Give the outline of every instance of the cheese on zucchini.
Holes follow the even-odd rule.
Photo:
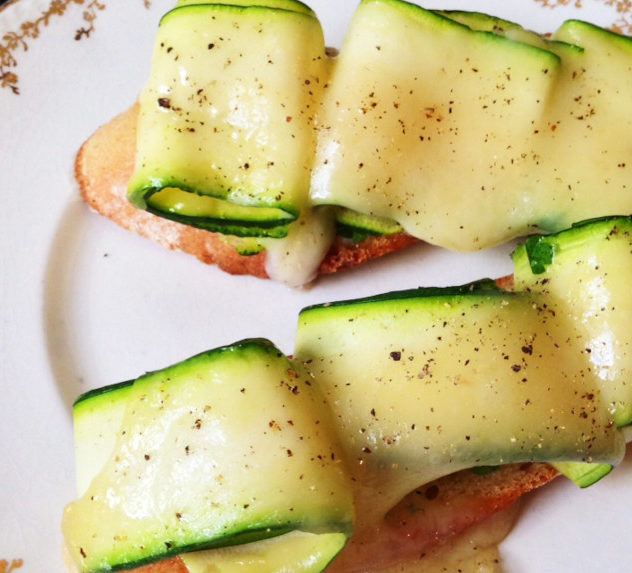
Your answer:
[[[555,235],[530,237],[514,254],[515,292],[503,291],[490,279],[456,287],[424,288],[311,306],[300,312],[293,359],[286,358],[268,341],[255,339],[212,350],[141,378],[88,392],[74,403],[74,415],[79,499],[67,507],[62,523],[69,553],[83,572],[124,569],[180,554],[193,573],[246,570],[321,572],[343,548],[353,526],[357,507],[363,529],[374,527],[407,493],[430,481],[463,469],[533,461],[550,462],[581,487],[593,484],[622,460],[632,408],[630,392],[627,275],[632,249],[630,216],[591,220]]]
[[[557,232],[584,218],[631,213],[632,155],[632,40],[583,22],[567,21],[548,39],[516,24],[484,14],[460,11],[434,11],[400,0],[363,0],[357,8],[339,54],[332,58],[326,54],[322,30],[313,10],[296,0],[217,2],[208,5],[197,0],[183,0],[163,18],[158,33],[150,79],[141,96],[136,169],[129,187],[129,199],[138,207],[180,222],[240,239],[229,239],[240,253],[268,252],[268,274],[274,279],[294,285],[310,281],[337,234],[359,241],[369,235],[405,232],[421,240],[461,252],[484,249],[533,232]]]
[[[240,236],[285,237],[289,226],[307,207],[315,135],[312,125],[322,87],[328,70],[323,37],[319,22],[310,11],[269,7],[248,2],[238,6],[226,4],[197,4],[185,2],[164,16],[158,30],[150,79],[140,98],[136,170],[129,187],[129,199],[139,207],[171,219],[205,229]]]
[[[614,217],[586,222],[554,235],[531,237],[513,253],[515,289],[540,294],[545,297],[548,305],[569,321],[569,328],[578,332],[583,344],[579,350],[583,359],[589,363],[598,381],[608,409],[619,427],[632,424],[632,344],[628,319],[632,314],[632,298],[629,293],[632,276],[632,221],[630,217]]]
[[[130,568],[185,552],[251,543],[297,531],[315,534],[306,538],[290,538],[292,545],[305,549],[307,562],[311,551],[319,563],[328,563],[344,545],[352,529],[353,509],[350,484],[328,410],[309,379],[271,344],[263,340],[248,340],[192,357],[179,364],[143,376],[132,384],[81,399],[76,406],[77,440],[87,439],[102,452],[77,460],[90,468],[83,471],[92,477],[82,496],[66,508],[62,525],[69,553],[81,571],[90,572]],[[94,440],[87,429],[97,432],[99,404],[121,419],[113,435],[114,439]],[[111,397],[122,392],[126,395],[117,401]]]
[[[484,282],[462,287],[405,291],[356,300],[310,307],[300,312],[294,356],[305,364],[332,409],[356,483],[366,485],[359,495],[371,497],[376,520],[409,491],[421,484],[465,468],[528,461],[573,461],[617,464],[625,453],[623,433],[617,431],[597,377],[563,316],[556,316],[543,297],[524,293],[507,293]]]

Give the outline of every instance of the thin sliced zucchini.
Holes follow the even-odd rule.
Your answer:
[[[540,129],[542,134],[539,164],[533,172],[534,179],[546,182],[549,187],[548,213],[543,212],[537,223],[544,232],[557,232],[567,228],[579,221],[603,216],[624,215],[632,212],[632,205],[630,200],[632,141],[629,136],[632,131],[632,110],[629,103],[632,99],[632,39],[618,35],[599,27],[569,19],[551,37],[558,45],[575,46],[579,49],[562,51],[552,47],[560,56],[562,65],[559,80]]]
[[[580,487],[583,488],[593,485],[611,472],[614,466],[607,464],[585,463],[573,462],[557,462],[552,464],[560,473]]]
[[[174,221],[210,231],[218,232],[239,237],[262,237],[281,238],[287,235],[289,225],[295,218],[282,210],[269,207],[259,207],[255,209],[245,206],[236,205],[213,197],[198,195],[192,191],[186,191],[182,188],[166,187],[154,192],[147,192],[145,198],[147,211],[160,216],[166,216]]]
[[[342,207],[336,208],[335,212],[337,227],[337,235],[351,239],[358,242],[369,236],[382,235],[387,235],[402,232],[403,230],[400,224],[390,219],[382,217],[378,217],[365,214]]]
[[[212,4],[216,5],[221,4],[227,4],[237,6],[256,6],[293,11],[315,16],[314,11],[308,6],[298,0],[213,0],[209,1],[199,0],[178,0],[176,7],[191,5],[195,5]]]
[[[438,11],[438,13],[444,16],[478,31],[489,32],[514,41],[548,50],[556,54],[562,59],[567,52],[581,53],[584,49],[567,42],[552,39],[527,29],[514,22],[483,13],[454,10]]]
[[[301,372],[267,340],[249,340],[209,351],[162,370],[148,374],[115,391],[105,392],[92,401],[93,411],[87,410],[88,399],[78,403],[83,432],[77,435],[103,452],[78,458],[79,465],[103,462],[102,467],[91,466],[92,478],[83,496],[66,507],[62,523],[69,553],[81,571],[88,572],[132,568],[181,553],[249,543],[297,531],[316,534],[335,534],[315,541],[321,560],[333,559],[352,530],[353,514],[352,495],[340,448],[323,402],[307,375]],[[120,402],[107,399],[116,394],[124,398],[125,408],[113,439],[94,440],[87,429],[100,430],[90,421],[101,420],[115,402],[115,416],[120,415]],[[85,454],[87,449],[83,444],[76,452]]]
[[[265,246],[262,242],[262,240],[254,237],[238,237],[227,235],[223,236],[224,241],[232,247],[239,254],[243,256],[253,256],[265,250]]]
[[[131,393],[133,381],[127,381],[88,392],[80,396],[73,405],[73,420],[75,451],[75,470],[78,496],[82,496],[88,488],[96,472],[105,465],[113,450],[128,399]]]
[[[526,176],[537,161],[535,123],[539,122],[555,84],[560,64],[559,57],[551,51],[473,29],[419,6],[396,0],[364,0],[356,11],[333,69],[329,88],[325,91],[311,195],[314,203],[340,206],[372,216],[385,217],[398,222],[407,233],[422,240],[460,251],[471,251],[491,246],[532,230],[531,224],[539,217],[533,185]]]
[[[577,338],[586,341],[578,350],[582,360],[588,360],[597,376],[603,397],[616,425],[622,427],[632,423],[632,350],[629,346],[629,328],[626,318],[632,307],[628,291],[632,273],[632,220],[628,217],[608,217],[584,222],[555,235],[530,237],[513,253],[515,289],[544,294],[548,304],[555,312],[568,317],[571,323],[569,329],[577,333]],[[612,468],[609,464],[552,464],[564,475],[583,488],[609,474]]]
[[[498,35],[515,41],[548,49],[548,40],[539,34],[529,30],[514,22],[481,12],[457,10],[438,10],[437,13],[462,24],[474,30],[479,31],[491,32]]]
[[[559,314],[569,318],[569,333],[576,333],[584,342],[578,350],[578,359],[587,361],[599,380],[602,394],[618,427],[632,424],[632,349],[629,342],[629,317],[632,313],[632,298],[629,293],[632,276],[632,218],[627,217],[608,217],[584,222],[554,235],[530,237],[512,255],[514,266],[514,288],[540,294],[545,297],[547,304]]]
[[[150,79],[140,97],[136,168],[128,189],[129,200],[137,207],[192,226],[233,235],[280,238],[287,235],[289,225],[309,208],[308,195],[315,137],[312,121],[329,70],[321,27],[315,16],[300,3],[276,1],[264,6],[250,3],[241,5],[184,3],[163,16],[157,35]]]
[[[318,534],[295,531],[284,535],[254,543],[201,552],[186,553],[182,558],[190,573],[321,573],[347,542],[346,534],[340,533],[324,533]]]
[[[575,461],[615,464],[624,456],[624,439],[612,424],[612,418],[587,361],[576,355],[576,341],[566,336],[565,321],[549,312],[544,298],[525,293],[506,293],[486,282],[457,288],[403,291],[365,299],[309,307],[300,313],[295,352],[296,359],[303,361],[325,395],[338,423],[348,459],[355,460],[356,481],[372,484],[367,494],[376,498],[367,503],[379,513],[420,484],[464,468],[528,461]]]

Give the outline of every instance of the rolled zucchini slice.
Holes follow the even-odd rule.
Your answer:
[[[380,491],[379,501],[372,500],[369,505],[383,511],[417,485],[465,468],[528,461],[575,461],[610,464],[619,463],[624,453],[624,437],[613,425],[611,412],[601,394],[600,386],[578,349],[576,340],[568,337],[564,320],[550,312],[543,298],[526,293],[510,293],[496,289],[490,281],[456,288],[417,289],[351,301],[310,307],[300,312],[295,353],[317,381],[341,427],[347,458],[356,461],[357,482],[372,482],[371,496]]]
[[[365,214],[343,207],[336,207],[334,212],[336,220],[337,235],[343,237],[351,239],[355,242],[359,242],[370,236],[387,235],[403,232],[401,225],[389,218],[373,216]]]
[[[247,340],[201,354],[170,367],[143,376],[130,385],[118,386],[76,404],[77,438],[102,449],[101,453],[78,458],[79,465],[102,461],[102,466],[83,472],[89,483],[81,497],[66,508],[62,524],[68,550],[81,572],[127,569],[187,552],[250,544],[296,532],[270,545],[279,548],[295,546],[305,560],[326,564],[341,550],[352,530],[353,510],[350,482],[327,409],[308,376],[300,371],[267,340]],[[93,423],[104,418],[100,410],[109,410],[121,423],[100,429]],[[108,433],[108,439],[90,437],[88,430]],[[262,550],[251,547],[234,551],[238,554]],[[222,563],[229,559],[226,551],[216,557]]]
[[[632,275],[632,218],[628,216],[591,219],[554,235],[529,237],[513,254],[515,289],[527,291],[545,296],[548,304],[555,312],[567,317],[573,332],[577,332],[583,343],[577,349],[578,359],[586,361],[594,372],[604,398],[617,426],[622,427],[632,423],[632,348],[630,344],[629,318],[632,313],[632,299],[629,292]]]
[[[128,197],[133,204],[154,214],[196,227],[232,235],[281,238],[287,234],[289,225],[307,208],[315,136],[312,121],[329,68],[322,30],[316,17],[300,3],[279,1],[270,3],[202,4],[184,2],[162,18],[157,35],[150,78],[140,97],[136,168],[128,189]]]
[[[492,246],[530,231],[538,218],[539,190],[524,177],[533,167],[536,138],[534,127],[542,118],[560,68],[559,56],[546,49],[508,39],[492,33],[480,32],[417,5],[397,0],[362,0],[354,15],[332,72],[329,89],[324,94],[311,197],[315,204],[341,206],[367,215],[388,218],[400,224],[407,233],[424,241],[459,251],[471,251]]]

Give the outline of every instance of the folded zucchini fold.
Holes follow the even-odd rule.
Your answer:
[[[344,546],[354,524],[351,488],[336,435],[327,410],[310,379],[266,340],[245,340],[203,353],[175,365],[143,376],[131,383],[120,384],[83,395],[74,406],[80,498],[65,509],[63,527],[69,553],[82,571],[107,571],[131,568],[195,550],[193,563],[216,563],[222,572],[229,562],[268,553],[271,560],[285,554],[297,571],[321,571]],[[199,551],[225,549],[204,554]]]
[[[323,35],[319,22],[307,7],[298,2],[284,2],[212,4],[182,2],[162,18],[157,35],[150,78],[140,97],[136,169],[129,186],[129,199],[136,205],[159,215],[200,228],[237,236],[284,237],[290,224],[306,210],[315,136],[312,124],[328,68]]]

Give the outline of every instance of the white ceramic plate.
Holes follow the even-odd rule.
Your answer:
[[[509,247],[464,257],[421,246],[358,270],[323,280],[304,290],[292,290],[269,281],[231,277],[181,254],[169,253],[147,241],[128,234],[94,214],[79,202],[72,177],[73,156],[82,142],[97,127],[131,104],[146,78],[157,20],[172,4],[170,0],[14,0],[0,8],[0,188],[2,194],[0,258],[0,571],[63,572],[59,526],[63,507],[75,495],[70,406],[76,395],[93,387],[127,379],[201,351],[251,336],[266,336],[288,352],[292,349],[297,312],[308,304],[422,285],[447,285],[510,272]],[[561,480],[531,498],[527,512],[502,548],[509,573],[553,571],[623,571],[629,569],[632,537],[629,517],[632,506],[632,463],[628,460],[620,470],[589,490],[580,491]],[[578,16],[604,26],[619,25],[629,32],[630,2],[584,0],[580,9],[574,0],[454,1],[430,6],[483,10],[514,20],[540,32],[552,30],[564,19]],[[329,45],[338,45],[357,2],[320,0],[311,3],[323,23]]]

